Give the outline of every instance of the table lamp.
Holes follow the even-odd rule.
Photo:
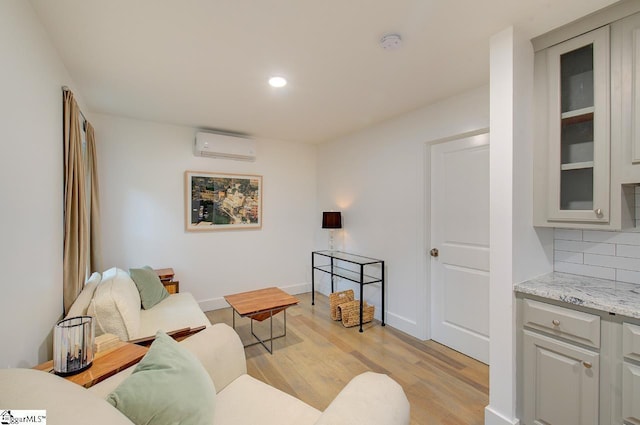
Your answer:
[[[332,252],[334,249],[334,230],[343,228],[342,227],[341,212],[330,212],[323,212],[322,229],[330,229],[329,247]]]

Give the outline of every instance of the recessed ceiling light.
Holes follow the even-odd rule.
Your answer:
[[[283,87],[287,84],[287,80],[283,77],[277,76],[275,76],[270,78],[268,82],[272,87],[279,88]]]

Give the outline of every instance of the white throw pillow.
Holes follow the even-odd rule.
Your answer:
[[[82,290],[70,308],[65,318],[87,315],[87,311],[95,291],[102,278],[101,274],[95,271],[86,282]]]
[[[88,310],[88,314],[94,316],[96,335],[100,335],[104,333],[111,333],[117,335],[121,340],[126,341],[137,338],[140,326],[140,317],[141,301],[137,287],[127,272],[113,267],[103,273],[102,281],[96,290]]]

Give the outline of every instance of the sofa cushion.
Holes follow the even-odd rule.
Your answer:
[[[297,425],[314,424],[320,416],[321,412],[298,399],[245,374],[236,379],[217,395],[215,414],[213,424],[253,425],[258,424],[265,425]]]
[[[81,316],[86,315],[90,303],[96,289],[102,278],[101,274],[95,271],[86,282],[82,290],[68,311],[66,318]]]
[[[139,292],[141,300],[142,308],[149,309],[161,301],[169,296],[169,294],[156,273],[151,267],[147,266],[141,268],[130,268],[129,273]]]
[[[190,293],[182,293],[172,294],[149,310],[140,310],[140,325],[137,336],[131,338],[142,338],[155,335],[158,330],[162,330],[168,332],[184,328],[194,328],[202,326],[210,326],[211,324],[195,299]]]
[[[133,281],[127,272],[113,267],[103,273],[102,281],[97,288],[88,310],[88,314],[94,316],[96,335],[100,335],[104,333],[111,333],[117,335],[121,340],[126,341],[137,337],[140,326],[140,307],[141,303],[139,293]]]
[[[88,424],[97,425],[131,425],[130,420],[103,399],[82,387],[56,375],[36,370],[15,368],[17,369],[0,369],[0,409],[7,409],[24,410],[33,409],[46,410],[48,423],[53,424],[84,425]]]
[[[211,379],[196,357],[163,332],[158,332],[147,353],[136,367],[131,375],[108,396],[107,400],[136,424],[141,425],[179,424],[188,425],[211,425],[214,414],[216,391]]]

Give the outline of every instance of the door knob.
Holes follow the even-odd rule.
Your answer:
[[[430,255],[433,257],[437,257],[439,256],[439,252],[437,248],[434,248],[430,250]]]
[[[593,365],[592,364],[591,362],[583,361],[582,363],[585,368],[590,369],[591,369]]]

